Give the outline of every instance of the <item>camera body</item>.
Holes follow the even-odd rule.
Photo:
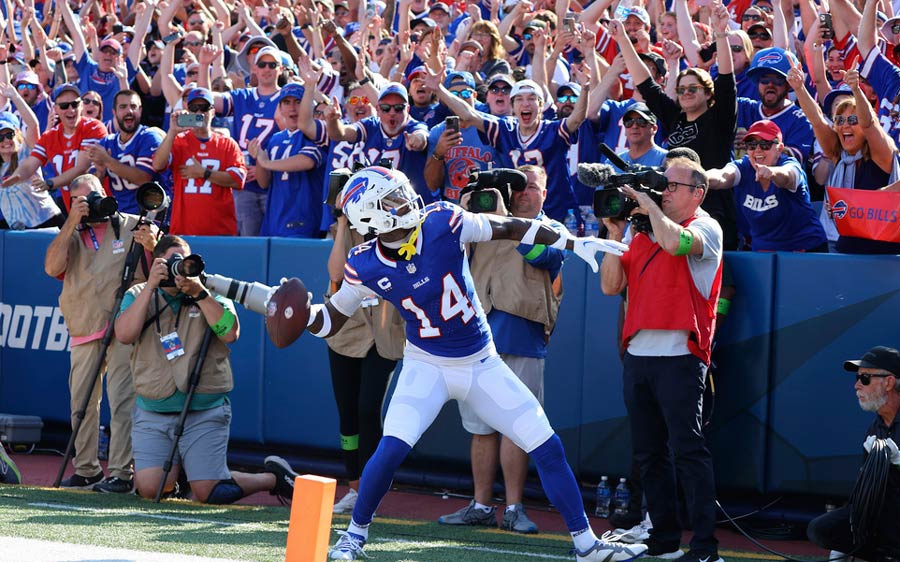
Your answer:
[[[595,216],[599,218],[611,218],[621,220],[626,219],[631,221],[633,229],[637,232],[649,232],[651,228],[649,218],[642,214],[631,216],[632,211],[640,206],[636,201],[626,196],[619,188],[626,185],[632,187],[636,191],[648,194],[655,203],[661,206],[662,202],[662,193],[666,188],[668,181],[663,173],[653,168],[642,168],[631,167],[628,173],[612,175],[606,183],[598,190],[594,192],[593,205]]]
[[[202,114],[188,113],[184,113],[177,116],[176,122],[179,127],[187,127],[196,128],[204,126],[205,116]]]
[[[483,171],[474,171],[470,174],[467,186],[459,194],[471,193],[467,207],[468,211],[476,213],[489,213],[497,210],[498,204],[497,192],[499,192],[508,210],[510,206],[510,199],[512,191],[523,191],[527,184],[527,176],[522,172],[514,169],[499,168]]]
[[[86,197],[89,208],[89,214],[82,219],[82,223],[87,223],[102,222],[114,214],[118,211],[118,205],[117,201],[114,197],[104,196],[92,190]]]
[[[192,254],[188,256],[183,256],[178,253],[174,253],[166,262],[168,277],[159,283],[161,287],[175,287],[175,276],[190,277],[197,277],[201,275],[205,268],[205,264],[202,258],[199,254]]]

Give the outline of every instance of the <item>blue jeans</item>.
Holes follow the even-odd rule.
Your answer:
[[[266,211],[267,193],[261,193],[245,190],[233,190],[238,229],[239,236],[259,236],[261,225]]]

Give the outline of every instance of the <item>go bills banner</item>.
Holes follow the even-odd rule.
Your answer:
[[[828,187],[828,198],[832,203],[832,213],[837,230],[841,235],[888,242],[900,242],[900,193],[896,192],[875,191]]]

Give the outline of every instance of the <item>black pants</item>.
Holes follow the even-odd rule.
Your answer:
[[[845,506],[833,510],[818,517],[811,521],[806,530],[810,541],[820,547],[829,550],[834,550],[846,553],[852,553],[853,557],[873,562],[877,562],[886,556],[896,557],[900,556],[900,551],[890,543],[897,543],[896,530],[896,522],[886,522],[885,529],[878,534],[883,539],[877,539],[871,544],[866,544],[856,550],[853,544],[850,524],[851,506]]]
[[[358,448],[342,445],[345,466],[349,480],[358,480],[366,463],[375,451],[382,436],[382,426],[381,411],[388,382],[397,362],[380,357],[374,344],[364,358],[352,358],[338,354],[329,348],[328,352],[334,393],[339,415],[342,439],[358,440]]]
[[[671,357],[638,357],[626,352],[624,359],[624,397],[630,420],[635,458],[640,465],[642,482],[653,527],[652,536],[658,542],[673,549],[680,545],[681,529],[678,519],[676,476],[684,490],[690,524],[694,533],[690,545],[691,549],[702,556],[717,554],[718,542],[714,534],[716,509],[714,476],[711,455],[707,449],[702,431],[702,405],[707,366],[694,355]]]

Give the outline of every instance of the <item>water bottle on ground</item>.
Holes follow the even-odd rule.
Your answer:
[[[575,214],[574,209],[569,209],[565,218],[563,222],[564,227],[573,235],[577,236],[578,228],[578,223]]]
[[[596,501],[595,516],[603,518],[608,518],[610,514],[611,490],[608,484],[608,477],[603,475],[596,491]]]
[[[624,477],[619,479],[619,483],[615,491],[614,512],[619,515],[624,515],[628,513],[630,501],[630,490]]]
[[[99,425],[98,450],[98,460],[108,460],[109,448],[109,428],[103,425]]]

